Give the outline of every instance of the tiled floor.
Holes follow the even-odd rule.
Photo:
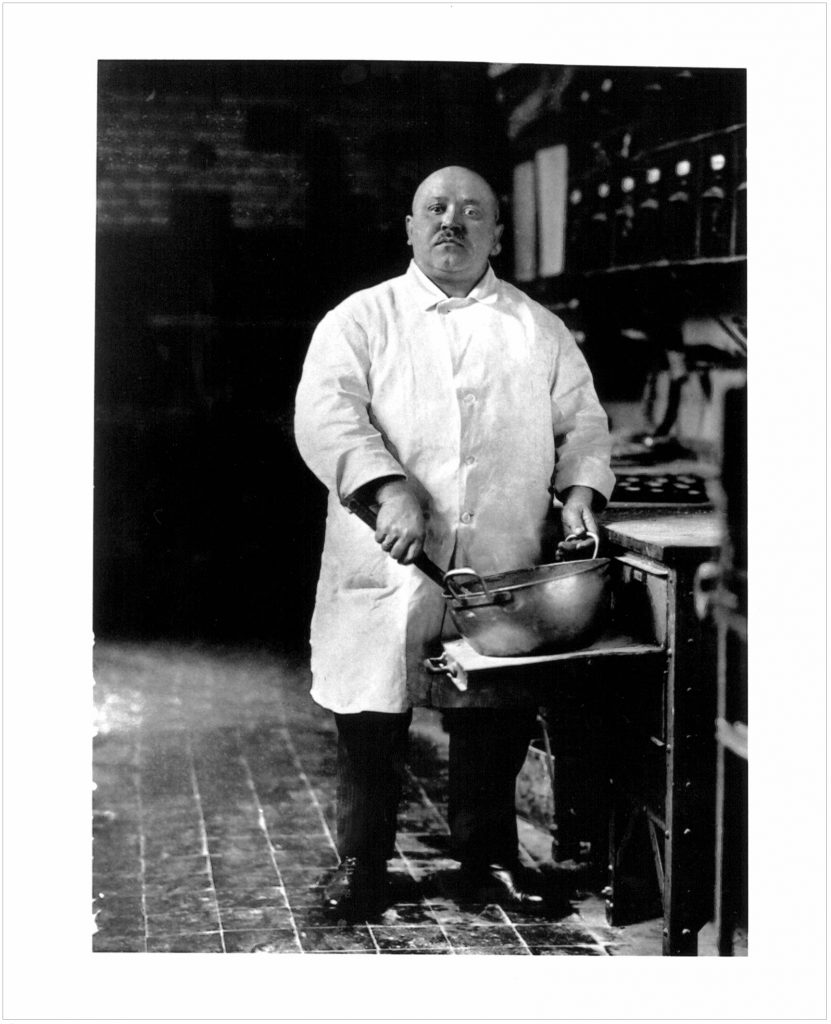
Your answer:
[[[348,927],[327,922],[319,907],[320,885],[337,860],[333,838],[335,735],[331,717],[308,698],[308,671],[301,660],[269,654],[177,646],[98,642],[95,650],[96,710],[93,872],[94,950],[104,952],[210,952],[591,955],[659,953],[659,928],[644,925],[635,943],[625,930],[606,927],[596,898],[569,904],[545,872],[537,875],[548,896],[544,912],[534,914],[468,902],[456,886],[456,861],[449,857],[445,815],[446,751],[437,718],[429,711],[417,711],[412,734],[409,778],[400,814],[396,858],[390,862],[393,904],[380,921]],[[532,868],[547,856],[548,838],[523,824],[523,858]]]

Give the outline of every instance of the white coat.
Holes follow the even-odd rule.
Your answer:
[[[590,486],[608,498],[613,485],[607,418],[596,397],[589,368],[563,321],[489,270],[466,298],[449,298],[412,263],[406,274],[351,296],[324,317],[311,340],[297,395],[295,423],[297,445],[304,460],[329,490],[327,525],[311,633],[314,700],[338,713],[406,710],[423,672],[424,649],[441,633],[445,607],[441,590],[413,566],[400,566],[378,546],[371,529],[343,507],[342,501],[364,485],[384,476],[406,476],[422,497],[427,517],[426,554],[442,568],[466,564],[484,574],[536,564],[543,526],[551,506],[550,487]]]

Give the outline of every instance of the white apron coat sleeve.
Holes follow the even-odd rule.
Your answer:
[[[588,365],[572,335],[561,321],[556,320],[556,352],[551,390],[552,404],[552,420],[555,438],[556,458],[554,489],[558,495],[568,488],[576,485],[589,486],[608,500],[614,485],[615,477],[610,469],[611,447],[607,416],[597,397]]]
[[[371,399],[369,382],[370,358],[366,334],[363,328],[354,321],[330,311],[316,329],[307,354],[296,399],[295,420],[295,436],[298,449],[309,467],[331,492],[335,492],[341,501],[367,483],[384,476],[407,475],[388,450],[379,431],[371,422],[369,411]]]

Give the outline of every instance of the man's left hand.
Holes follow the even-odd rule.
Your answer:
[[[567,539],[559,543],[555,557],[557,561],[563,561],[587,557],[593,549],[594,541],[586,535],[590,532],[597,534],[597,525],[592,509],[594,492],[591,488],[583,486],[573,486],[563,495],[562,522],[564,535]]]

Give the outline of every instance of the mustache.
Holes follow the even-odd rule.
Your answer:
[[[463,244],[464,236],[461,230],[443,228],[437,233],[434,244],[440,244],[444,242],[453,242],[459,244]]]

